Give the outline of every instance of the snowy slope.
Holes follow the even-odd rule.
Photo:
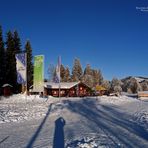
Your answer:
[[[2,98],[0,101],[0,148],[16,148],[33,147],[38,148],[42,147],[47,148],[64,148],[62,147],[71,148],[98,148],[96,147],[103,148],[130,147],[141,147],[145,148],[148,147],[148,102],[141,101],[139,100],[124,96],[118,97],[109,97],[105,96],[99,97],[73,98],[62,98],[60,102],[58,98],[48,97],[50,98],[41,98],[38,96],[33,96],[15,95],[9,98]]]

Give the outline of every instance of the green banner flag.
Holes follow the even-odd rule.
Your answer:
[[[39,56],[35,56],[34,59],[34,75],[33,88],[34,92],[43,92],[44,88],[44,71],[43,73],[44,69],[44,56],[42,55],[37,55]]]

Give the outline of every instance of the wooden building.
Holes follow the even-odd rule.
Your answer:
[[[103,95],[107,94],[108,92],[106,88],[100,85],[97,85],[95,89],[96,91],[96,95],[102,96]]]
[[[138,94],[138,98],[146,100],[144,99],[148,99],[148,91],[139,91]]]
[[[61,82],[60,85],[60,96],[63,97],[75,97],[79,96],[81,97],[86,96],[90,96],[91,94],[90,95],[91,91],[91,88],[87,86],[87,85],[81,82]],[[45,86],[44,93],[45,95],[49,95],[57,97],[59,96],[59,83],[47,82],[45,82],[44,88]]]
[[[12,85],[8,84],[5,84],[2,86],[3,90],[3,95],[7,97],[11,95],[12,95]]]

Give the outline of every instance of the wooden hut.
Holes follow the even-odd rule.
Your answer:
[[[44,93],[45,91],[47,95],[49,95],[57,97],[59,96],[59,89],[60,91],[60,96],[63,97],[75,97],[79,96],[81,97],[85,96],[89,96],[91,91],[90,92],[91,88],[85,84],[81,82],[61,82],[60,85],[60,90],[59,87],[59,83],[47,82],[45,82],[45,86],[44,86],[45,88]]]
[[[7,97],[11,95],[12,95],[12,88],[13,86],[9,84],[5,84],[2,86],[3,90],[3,95]]]
[[[100,95],[101,96],[105,94],[107,94],[107,89],[104,87],[100,85],[97,85],[96,88],[96,94]]]
[[[143,100],[148,99],[148,91],[139,91],[138,94],[138,98],[142,99]]]

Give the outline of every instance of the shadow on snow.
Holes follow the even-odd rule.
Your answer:
[[[95,126],[92,126],[92,123],[97,125],[110,139],[115,144],[113,145],[118,145],[117,141],[118,142],[121,142],[124,146],[129,147],[148,147],[148,141],[147,143],[148,137],[148,133],[144,128],[132,120],[134,120],[133,116],[127,115],[126,113],[122,113],[115,108],[115,107],[104,105],[98,104],[92,99],[87,98],[79,101],[75,101],[65,100],[64,102],[68,104],[67,107],[70,111],[81,115],[82,116],[83,116],[89,120],[88,125],[91,128],[95,131],[96,131]]]
[[[53,144],[53,148],[64,148],[64,127],[66,123],[66,122],[63,117],[59,117],[55,122],[55,128],[54,137]]]
[[[52,104],[50,104],[50,105],[46,114],[46,115],[38,128],[30,140],[26,147],[27,148],[32,148],[34,143],[35,143],[35,142],[37,138],[45,123],[49,115],[51,110]]]

